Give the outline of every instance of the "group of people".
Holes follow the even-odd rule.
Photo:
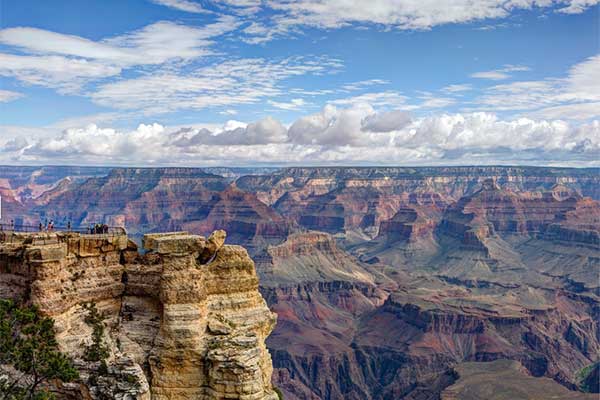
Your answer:
[[[108,225],[103,223],[97,223],[93,224],[90,224],[87,230],[86,234],[108,234],[110,229]],[[40,222],[38,227],[39,232],[53,232],[56,228],[55,223],[53,219],[47,219],[43,221],[45,222]],[[15,225],[14,220],[10,220],[10,224],[6,224],[11,232],[15,230]],[[66,231],[71,232],[72,230],[72,225],[70,221],[67,221],[66,227]],[[28,227],[29,231],[35,229],[34,226],[30,226],[22,225],[21,228],[27,229]],[[0,231],[4,231],[5,224],[0,224]],[[65,228],[64,226],[59,228],[59,230],[64,230]],[[82,232],[79,229],[78,232]]]
[[[90,226],[88,229],[88,233],[93,234],[106,234],[110,231],[108,226],[109,225],[96,223],[97,224],[90,224]]]
[[[44,223],[40,222],[38,228],[40,232],[50,232],[54,231],[55,227],[55,224],[53,220],[45,220]],[[70,230],[70,222],[68,222],[68,230]]]

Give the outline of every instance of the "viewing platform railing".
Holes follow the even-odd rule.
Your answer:
[[[83,236],[98,237],[100,238],[127,235],[126,230],[122,227],[103,226],[101,225],[95,230],[96,226],[88,227],[76,227],[60,226],[56,225],[51,228],[37,226],[33,225],[20,224],[0,223],[0,242],[12,242],[18,234],[31,234],[36,237],[36,242],[52,243],[61,241],[61,236],[66,237],[66,235],[52,235],[59,233],[65,234],[70,233],[75,233]]]

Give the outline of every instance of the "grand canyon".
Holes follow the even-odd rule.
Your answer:
[[[64,398],[107,398],[171,399],[218,398],[323,400],[344,399],[597,399],[600,344],[600,169],[540,167],[431,167],[195,168],[34,167],[0,166],[3,240],[0,244],[0,296],[33,302],[56,321],[58,344],[78,362],[82,382],[58,388]],[[81,345],[91,336],[82,304],[92,302],[106,314],[106,339],[111,351],[109,370],[103,381],[85,382],[95,365],[81,361]],[[89,227],[99,223],[125,230],[116,236],[90,235]],[[33,230],[53,220],[56,232],[21,232],[21,226]],[[125,385],[124,376],[136,376],[137,385]],[[123,393],[109,392],[119,386]]]
[[[600,400],[600,0],[0,0],[0,400]]]

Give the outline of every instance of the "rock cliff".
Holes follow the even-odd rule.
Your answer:
[[[82,235],[74,233],[21,234],[4,232],[0,244],[0,297],[12,298],[39,306],[40,312],[55,319],[58,341],[63,351],[74,358],[81,375],[80,382],[59,389],[62,397],[76,399],[222,399],[272,400],[278,397],[271,385],[272,363],[264,342],[275,326],[276,316],[270,312],[258,290],[258,280],[253,263],[245,249],[239,246],[224,245],[225,231],[216,231],[208,238],[183,232],[144,235],[144,254],[139,253],[136,245],[123,234],[105,235]],[[96,344],[108,350],[102,360],[90,358],[86,349]],[[100,343],[95,343],[91,332],[98,323],[103,333]]]

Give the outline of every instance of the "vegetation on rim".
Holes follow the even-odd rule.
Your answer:
[[[47,390],[46,385],[49,381],[57,380],[68,382],[78,379],[79,375],[72,362],[67,356],[60,352],[55,337],[54,321],[50,318],[39,315],[38,308],[31,306],[20,307],[11,300],[0,299],[0,400],[44,400],[53,399],[54,395]]]

